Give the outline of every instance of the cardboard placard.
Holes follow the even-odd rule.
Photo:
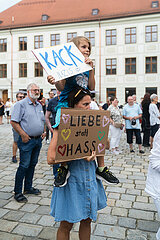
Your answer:
[[[72,42],[61,45],[59,45],[47,48],[41,48],[34,50],[32,50],[32,52],[40,63],[48,75],[52,75],[55,79],[55,81],[58,81],[78,74],[84,72],[88,71],[92,69],[92,67],[84,62],[85,58],[73,42]]]
[[[84,158],[91,155],[92,151],[96,151],[96,156],[101,156],[105,155],[105,151],[107,143],[109,127],[110,117],[110,111],[96,110],[83,110],[79,109],[61,108],[61,115],[60,124],[58,130],[58,139],[56,151],[55,163],[62,162]]]

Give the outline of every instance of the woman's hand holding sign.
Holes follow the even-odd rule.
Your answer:
[[[95,160],[96,156],[96,151],[92,151],[92,152],[91,156],[90,156],[86,158],[84,159],[89,162]]]

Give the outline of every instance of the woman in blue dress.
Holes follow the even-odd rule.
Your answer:
[[[70,232],[72,228],[74,223],[80,222],[79,233],[79,240],[89,240],[91,232],[91,220],[96,221],[97,217],[97,211],[106,207],[107,198],[101,181],[96,178],[96,165],[95,160],[96,153],[92,151],[92,156],[85,159],[81,159],[74,161],[68,162],[68,167],[70,172],[70,176],[66,185],[62,188],[54,187],[51,202],[51,214],[55,219],[55,221],[60,222],[60,226],[57,232],[57,240],[69,240]],[[73,90],[69,95],[68,100],[69,107],[80,108],[85,110],[90,108],[90,104],[91,100],[90,93],[88,90],[79,87]],[[52,143],[48,150],[48,159],[50,163],[51,161],[53,153]]]

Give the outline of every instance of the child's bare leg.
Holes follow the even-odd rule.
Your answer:
[[[103,167],[104,169],[104,156],[97,156],[97,161],[98,167]]]

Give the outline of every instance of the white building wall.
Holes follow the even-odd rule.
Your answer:
[[[2,90],[8,89],[8,96],[11,97],[11,32],[13,37],[13,85],[14,99],[15,97],[15,93],[20,89],[25,89],[30,82],[34,82],[38,84],[43,91],[45,97],[48,97],[48,91],[54,87],[47,82],[47,76],[44,70],[43,77],[34,77],[34,63],[37,61],[31,51],[34,47],[34,36],[43,35],[43,47],[50,47],[50,34],[60,34],[60,42],[62,44],[67,42],[67,33],[72,32],[77,32],[77,35],[84,35],[84,31],[95,31],[95,45],[92,49],[92,53],[90,57],[95,60],[95,69],[96,91],[98,91],[97,98],[99,101],[99,93],[103,102],[106,102],[106,88],[116,88],[117,97],[122,105],[125,101],[125,88],[135,87],[138,101],[145,93],[145,87],[157,87],[159,96],[160,94],[159,82],[160,80],[159,74],[160,44],[160,14],[155,14],[151,15],[142,16],[101,21],[100,26],[98,22],[90,22],[67,24],[45,26],[29,28],[24,28],[14,29],[10,31],[8,30],[0,30],[0,39],[7,38],[7,52],[3,53],[0,53],[0,64],[7,64],[7,78],[4,79],[0,78],[0,98],[2,95]],[[145,43],[145,27],[150,25],[158,25],[158,42],[150,43]],[[157,56],[157,60],[158,64],[157,68],[158,74],[145,74],[145,56]],[[106,58],[117,58],[117,75],[106,75]],[[130,28],[132,27],[136,27],[136,35],[137,39],[136,44],[125,44],[125,28]],[[125,58],[136,57],[136,74],[125,74]],[[106,46],[106,30],[110,29],[117,29],[117,45]],[[19,63],[27,63],[27,78],[19,78]],[[19,51],[19,37],[24,37],[27,36],[27,51]],[[101,44],[101,51],[99,51],[99,47]],[[100,62],[100,56],[101,58],[101,66],[99,66]],[[102,36],[98,36],[100,32]]]

